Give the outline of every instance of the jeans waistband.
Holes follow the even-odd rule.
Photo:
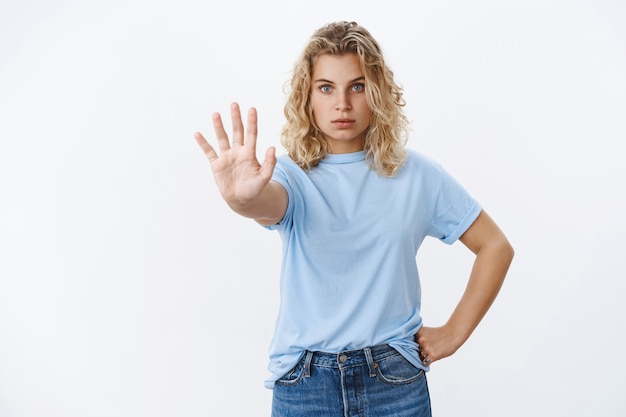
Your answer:
[[[385,344],[357,350],[351,350],[334,353],[315,351],[306,351],[303,358],[304,364],[305,374],[309,374],[311,365],[315,366],[335,368],[346,368],[367,365],[371,374],[375,374],[376,361],[391,355],[398,354],[396,350],[390,346]]]

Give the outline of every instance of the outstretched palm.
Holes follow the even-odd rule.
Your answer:
[[[211,163],[214,178],[220,192],[227,203],[232,206],[244,206],[259,196],[269,181],[276,163],[275,148],[271,147],[267,150],[263,164],[259,163],[256,154],[257,126],[257,116],[256,109],[251,108],[248,113],[246,130],[244,131],[240,110],[237,103],[232,103],[231,108],[231,115],[233,130],[233,141],[232,146],[224,128],[220,113],[215,113],[212,118],[218,145],[220,151],[219,156],[216,151],[198,131],[195,135],[196,140]]]

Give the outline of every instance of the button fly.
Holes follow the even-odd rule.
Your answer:
[[[340,363],[344,363],[348,360],[348,356],[344,354],[341,354],[339,357],[339,361]]]

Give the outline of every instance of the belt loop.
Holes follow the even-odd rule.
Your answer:
[[[371,377],[375,377],[376,375],[376,368],[377,366],[374,361],[372,356],[371,349],[369,348],[364,348],[364,351],[369,371],[369,376]]]
[[[307,350],[306,353],[305,361],[304,366],[304,377],[310,377],[311,373],[311,368],[310,370],[313,354],[313,352]]]

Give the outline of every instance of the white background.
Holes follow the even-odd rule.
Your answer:
[[[271,391],[265,389],[267,349],[277,308],[280,244],[278,236],[229,211],[216,191],[209,165],[192,138],[196,129],[213,138],[209,115],[216,110],[227,114],[230,101],[258,107],[260,123],[259,154],[279,141],[284,99],[282,87],[307,38],[322,24],[336,20],[356,20],[370,30],[383,47],[390,66],[405,89],[413,131],[409,146],[433,156],[466,186],[505,230],[517,254],[500,297],[467,344],[453,357],[433,365],[429,381],[436,416],[625,416],[624,375],[626,371],[625,192],[626,167],[626,5],[619,0],[505,1],[220,1],[181,0],[39,1],[0,0],[0,417],[269,416]],[[450,247],[429,239],[418,256],[424,281],[424,314],[427,325],[443,324],[463,290],[472,258],[460,243]]]

